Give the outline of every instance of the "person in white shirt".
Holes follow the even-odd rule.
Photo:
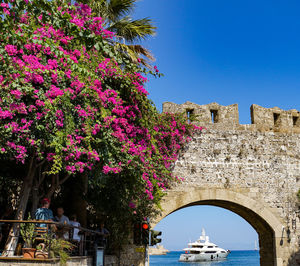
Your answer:
[[[73,228],[73,240],[79,242],[80,242],[81,238],[81,236],[79,234],[80,229],[76,228]],[[78,223],[76,214],[74,214],[69,218],[71,218],[70,225],[74,226],[79,227],[81,226],[79,222]]]

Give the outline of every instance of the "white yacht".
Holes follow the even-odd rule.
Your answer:
[[[208,261],[222,260],[226,258],[230,252],[229,250],[225,250],[210,242],[208,236],[206,236],[205,231],[206,230],[202,229],[202,234],[198,240],[194,242],[188,243],[188,248],[183,249],[185,252],[185,254],[181,254],[179,261],[184,262]]]

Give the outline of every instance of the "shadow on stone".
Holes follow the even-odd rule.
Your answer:
[[[299,266],[300,264],[300,250],[292,254],[288,262],[288,266]]]

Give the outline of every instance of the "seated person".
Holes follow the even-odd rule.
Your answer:
[[[81,238],[81,236],[79,234],[80,229],[76,228],[73,228],[73,240],[79,242],[80,242]],[[81,226],[79,222],[78,223],[76,214],[73,214],[71,217],[70,225],[74,226],[79,227]]]
[[[35,218],[36,220],[40,220],[53,221],[54,219],[53,213],[52,210],[49,209],[50,205],[50,200],[48,198],[44,198],[41,203],[42,205],[41,207],[36,210],[35,214]],[[45,224],[39,224],[39,227],[47,227],[47,225]]]
[[[69,218],[68,217],[64,215],[64,209],[62,207],[58,207],[60,208],[57,208],[57,214],[54,219],[54,221],[58,222],[64,225],[66,225],[70,224]],[[69,239],[69,228],[61,226],[62,227],[58,226],[57,234],[59,238]]]

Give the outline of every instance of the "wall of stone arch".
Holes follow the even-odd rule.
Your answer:
[[[209,205],[218,206],[234,212],[242,217],[249,222],[257,232],[259,236],[260,246],[260,258],[262,266],[269,266],[278,265],[276,266],[286,265],[287,260],[285,251],[284,244],[287,241],[286,234],[283,230],[283,224],[279,216],[272,211],[265,203],[253,199],[246,194],[248,193],[241,193],[241,191],[237,191],[221,188],[215,188],[205,189],[197,187],[190,187],[186,190],[177,190],[169,191],[162,201],[162,214],[153,222],[153,226],[168,215],[180,209],[195,205]]]
[[[278,108],[265,108],[255,105],[251,105],[251,124],[243,125],[239,123],[238,104],[223,106],[216,103],[204,105],[199,105],[189,102],[178,104],[167,102],[163,104],[163,111],[171,113],[182,112],[192,113],[198,119],[194,123],[205,128],[202,132],[195,134],[191,142],[187,145],[174,165],[173,174],[185,180],[181,183],[172,187],[168,200],[164,204],[165,215],[183,206],[196,202],[203,203],[207,199],[209,204],[221,204],[244,217],[257,231],[260,237],[263,256],[261,257],[263,265],[294,266],[300,266],[300,219],[297,215],[300,205],[296,195],[300,187],[300,124],[292,122],[300,116],[300,112],[293,110],[284,111]],[[274,262],[267,261],[267,253],[273,247]],[[265,238],[273,239],[273,243]],[[180,204],[183,199],[186,204]],[[206,189],[204,192],[199,189]]]

